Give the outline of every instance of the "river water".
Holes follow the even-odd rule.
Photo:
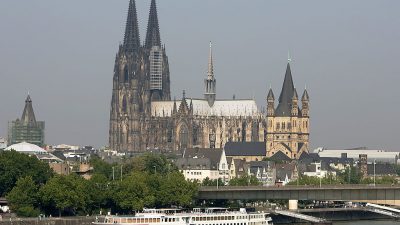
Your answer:
[[[388,220],[390,221],[378,220],[365,220],[361,221],[357,221],[339,222],[333,222],[333,225],[400,225],[400,221]]]

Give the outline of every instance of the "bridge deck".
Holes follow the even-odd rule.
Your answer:
[[[310,200],[333,201],[343,201],[366,202],[379,204],[396,205],[400,206],[400,185],[379,185],[375,186],[365,185],[329,185],[325,186],[293,186],[275,187],[253,186],[226,186],[217,188],[215,187],[200,187],[199,192],[198,199],[219,199],[242,200],[270,200],[274,199],[287,200]]]

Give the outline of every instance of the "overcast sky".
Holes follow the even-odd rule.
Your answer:
[[[203,93],[203,80],[206,75],[209,40],[213,42],[214,63],[218,98],[231,98],[234,93],[239,98],[256,98],[259,107],[265,107],[267,88],[272,85],[275,96],[279,96],[286,67],[288,50],[292,57],[292,72],[296,88],[301,95],[306,84],[311,100],[311,147],[346,148],[362,146],[392,150],[398,150],[400,99],[399,83],[400,35],[400,0],[388,1],[325,1],[207,0],[196,1],[182,0],[157,0],[162,43],[165,43],[170,65],[172,95],[181,98],[183,88],[190,97],[201,97]],[[113,70],[118,44],[122,41],[129,0],[42,0],[30,1],[0,0],[0,136],[7,136],[7,122],[21,116],[26,96],[30,91],[37,119],[46,121],[46,144],[107,145]],[[150,0],[137,0],[141,42],[145,36]]]

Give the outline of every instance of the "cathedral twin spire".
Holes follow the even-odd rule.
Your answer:
[[[140,46],[140,40],[138,24],[135,0],[130,0],[127,19],[124,38],[124,43],[123,45],[126,51],[130,53],[136,52],[139,50]]]
[[[124,42],[123,46],[126,51],[130,53],[137,52],[140,48],[140,39],[138,22],[137,15],[135,0],[130,0],[126,25],[124,38]],[[156,4],[155,0],[152,0],[150,7],[149,18],[146,37],[145,48],[150,49],[154,46],[161,46],[161,42],[159,28],[158,18]]]
[[[157,11],[156,5],[156,1],[152,0],[151,3],[150,7],[148,23],[147,30],[145,46],[148,50],[152,48],[150,47],[157,46],[161,47],[161,41],[159,27]]]

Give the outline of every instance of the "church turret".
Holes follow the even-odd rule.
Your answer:
[[[177,109],[176,98],[174,98],[173,111],[172,113],[175,114],[177,113]]]
[[[140,48],[140,40],[138,24],[136,8],[135,4],[135,0],[130,0],[127,19],[125,33],[124,38],[124,42],[123,46],[125,51],[129,53],[138,53]]]
[[[209,59],[208,66],[207,79],[205,79],[205,95],[204,93],[205,98],[208,102],[209,106],[212,107],[215,101],[216,97],[216,80],[214,76],[213,66],[212,49],[212,45],[210,41]]]
[[[308,89],[305,89],[302,96],[302,116],[305,117],[309,117],[309,96],[307,90]]]
[[[292,105],[291,111],[291,115],[297,117],[299,112],[298,103],[298,95],[296,89],[294,89],[292,100],[292,102],[291,107]]]
[[[36,124],[36,120],[35,115],[33,110],[32,101],[29,94],[28,95],[25,101],[25,105],[21,119],[21,122],[25,125],[34,125]]]
[[[274,116],[274,111],[275,111],[274,107],[274,103],[275,99],[272,89],[273,88],[270,88],[267,96],[267,116]]]
[[[191,115],[192,113],[193,115],[193,101],[191,98],[190,103],[189,109]]]

